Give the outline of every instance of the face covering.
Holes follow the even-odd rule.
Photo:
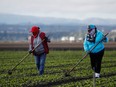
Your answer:
[[[34,37],[35,39],[37,37],[40,31],[39,29],[38,31],[32,32],[32,34]]]
[[[95,29],[92,29],[89,34],[92,35],[96,34],[95,33]]]
[[[95,42],[95,40],[96,34],[95,29],[90,29],[92,30],[88,30],[87,39],[89,42]]]

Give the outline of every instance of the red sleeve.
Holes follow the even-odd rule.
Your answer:
[[[30,41],[31,45],[31,49],[33,50],[34,48],[33,44],[34,38],[35,37],[31,36],[31,43]]]
[[[49,49],[48,44],[46,40],[44,40],[42,44],[43,44],[45,52],[46,53],[48,54],[49,53]],[[45,34],[44,32],[41,32],[40,37],[42,40],[44,39],[46,35]]]

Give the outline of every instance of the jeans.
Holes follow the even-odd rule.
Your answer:
[[[43,54],[36,56],[34,56],[35,60],[35,63],[39,72],[39,75],[42,75],[44,73],[44,69],[46,57],[46,53],[43,53]]]

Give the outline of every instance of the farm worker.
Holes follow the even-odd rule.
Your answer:
[[[35,63],[37,67],[39,74],[40,75],[42,75],[44,73],[44,69],[46,57],[46,53],[47,55],[49,53],[49,49],[48,45],[47,41],[48,43],[48,38],[47,38],[45,33],[40,31],[40,28],[37,26],[33,26],[30,31],[32,33],[29,39],[30,39],[29,44],[29,53],[31,53],[33,54],[35,59]],[[40,47],[37,47],[32,53],[32,48],[33,49],[40,43],[42,43],[38,46]],[[42,41],[44,38],[45,40],[42,42]]]
[[[101,65],[102,58],[104,54],[104,50],[105,50],[103,42],[108,42],[108,38],[107,37],[100,43],[89,53],[91,64],[92,69],[95,71],[95,77],[98,78],[100,77]],[[88,31],[86,36],[85,37],[84,44],[83,42],[84,50],[87,52],[89,52],[92,47],[96,45],[95,44],[99,42],[103,37],[104,36],[102,32],[100,30],[99,31],[95,25],[91,24],[92,25],[88,25],[88,30],[86,31]]]

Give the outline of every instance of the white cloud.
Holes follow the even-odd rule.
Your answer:
[[[116,1],[114,0],[1,0],[0,3],[0,13],[13,13],[18,14],[31,15],[42,16],[57,17],[74,18],[79,18],[81,19],[90,17],[94,17],[111,18],[116,18],[116,10],[115,12],[116,5]]]

